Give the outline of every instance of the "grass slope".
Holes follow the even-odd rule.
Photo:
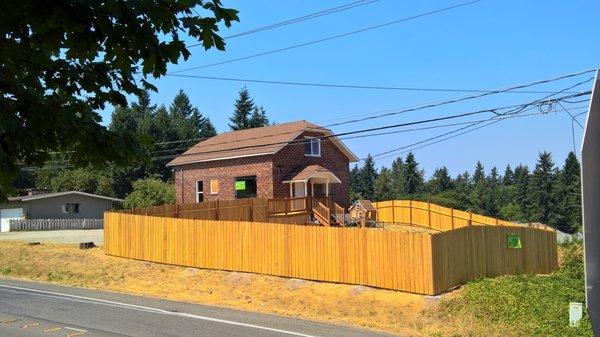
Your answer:
[[[441,302],[436,318],[452,321],[458,326],[456,336],[479,336],[484,334],[488,336],[554,336],[558,337],[593,336],[589,318],[585,315],[578,327],[573,328],[569,327],[568,307],[570,301],[585,302],[582,248],[581,243],[574,243],[560,248],[563,262],[559,271],[548,276],[537,276],[529,275],[500,277],[475,281],[464,286],[459,295]]]

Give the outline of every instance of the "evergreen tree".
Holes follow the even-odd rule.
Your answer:
[[[260,106],[261,107],[255,107],[248,121],[248,124],[249,128],[268,126],[270,123],[265,111],[264,107]]]
[[[574,233],[581,229],[582,221],[581,209],[580,164],[574,153],[570,152],[567,157],[560,176],[560,183],[557,184],[557,197],[559,208],[558,220],[563,220],[557,224],[557,228],[562,231],[569,233]]]
[[[377,178],[377,172],[375,168],[374,160],[369,153],[360,171],[360,192],[363,198],[370,200],[374,200],[374,184]]]
[[[183,90],[180,90],[174,99],[169,109],[169,113],[172,123],[172,127],[175,131],[178,140],[212,137],[216,135],[216,131],[209,119],[203,116],[197,108],[192,105],[188,96]]]
[[[553,202],[555,177],[554,166],[550,153],[546,152],[541,152],[539,156],[537,163],[532,175],[531,182],[532,214],[535,220],[545,224],[550,224],[551,217],[556,205]]]
[[[427,182],[428,190],[431,193],[438,194],[452,189],[452,180],[449,174],[448,168],[444,166],[440,168],[437,168],[428,183]]]
[[[470,174],[466,170],[463,174],[459,174],[454,180],[454,188],[453,193],[454,197],[453,198],[459,207],[464,210],[471,209],[473,208],[470,197],[472,187]]]
[[[250,97],[249,93],[246,87],[245,87],[240,90],[238,98],[236,99],[233,116],[230,117],[230,123],[229,125],[232,130],[241,130],[250,128],[250,114],[254,111],[255,107],[254,101]]]
[[[393,200],[391,180],[390,170],[385,167],[383,167],[380,172],[374,184],[374,200],[377,201]]]
[[[402,157],[398,157],[391,163],[390,175],[392,194],[393,199],[402,199],[405,197],[404,190],[404,165]]]
[[[479,161],[477,161],[475,170],[472,177],[473,183],[475,185],[479,182],[481,182],[485,180],[485,170],[483,164]]]
[[[498,174],[498,171],[496,167],[493,167],[487,180],[486,192],[484,200],[485,200],[484,209],[485,214],[496,217],[498,213],[500,206],[500,187],[502,179]]]
[[[529,168],[525,165],[518,165],[514,171],[514,190],[513,203],[519,208],[519,212],[523,217],[522,221],[527,222],[532,221],[532,216],[530,192],[530,175]]]
[[[351,201],[355,201],[363,198],[361,190],[360,179],[360,170],[358,166],[359,165],[354,165],[354,167],[350,170],[349,174],[350,186],[350,197]]]
[[[506,186],[509,186],[513,184],[514,182],[514,174],[512,169],[511,168],[510,164],[509,163],[506,167],[502,181],[502,184]]]
[[[423,191],[424,187],[424,172],[419,168],[414,155],[412,152],[409,152],[406,158],[406,160],[403,166],[403,194],[408,196],[417,194]]]

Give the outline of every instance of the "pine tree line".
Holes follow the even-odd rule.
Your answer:
[[[172,171],[165,165],[176,155],[181,153],[201,139],[217,135],[216,129],[210,119],[191,103],[189,96],[180,89],[169,106],[152,104],[149,93],[145,92],[138,97],[137,101],[128,106],[117,106],[113,112],[109,129],[118,133],[134,135],[142,145],[142,159],[133,161],[126,167],[120,167],[109,163],[104,167],[69,168],[66,164],[76,162],[76,156],[66,155],[57,156],[45,166],[32,172],[22,172],[14,187],[21,190],[29,188],[45,188],[54,191],[76,190],[91,193],[122,198],[131,193],[135,182],[141,180],[148,180],[148,186],[156,186],[158,181],[166,182],[172,178]],[[243,87],[234,106],[231,128],[237,130],[270,125],[264,107],[255,105],[247,89]]]
[[[351,196],[353,200],[363,198],[378,201],[383,200],[404,199],[423,200],[446,206],[518,222],[538,222],[546,224],[565,232],[572,233],[580,230],[582,221],[581,216],[580,164],[574,153],[569,153],[562,167],[558,167],[554,164],[551,154],[547,152],[540,153],[536,165],[532,171],[525,165],[518,165],[513,169],[509,164],[501,175],[495,166],[487,173],[482,163],[477,161],[473,173],[465,172],[452,178],[445,166],[436,169],[429,179],[425,180],[423,172],[411,151],[405,158],[399,157],[393,161],[390,168],[384,167],[377,171],[372,157],[369,155],[361,166],[356,165],[350,170]]]

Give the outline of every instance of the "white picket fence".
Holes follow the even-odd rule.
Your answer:
[[[9,221],[10,231],[36,231],[59,230],[82,229],[103,229],[103,219],[13,219]]]

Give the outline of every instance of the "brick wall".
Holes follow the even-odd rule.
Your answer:
[[[349,160],[334,144],[326,140],[321,141],[321,157],[309,157],[304,155],[304,148],[302,142],[286,146],[274,155],[239,158],[190,164],[175,167],[176,202],[179,204],[196,202],[196,181],[202,180],[204,189],[204,201],[235,199],[234,181],[236,177],[251,176],[257,176],[257,196],[271,198],[289,198],[289,184],[282,183],[285,176],[293,172],[297,172],[309,165],[316,164],[328,169],[336,175],[342,182],[341,184],[331,184],[330,192],[333,196],[335,202],[344,207],[349,207],[350,200],[349,191]],[[210,180],[219,180],[219,194],[210,194]],[[299,137],[321,135],[307,132]]]
[[[302,142],[289,145],[282,149],[274,155],[273,170],[274,183],[273,184],[273,193],[274,197],[289,197],[289,184],[282,183],[282,179],[276,179],[292,172],[297,172],[309,165],[319,165],[329,170],[341,180],[342,184],[330,184],[333,188],[333,197],[335,202],[344,207],[350,207],[349,159],[341,152],[337,146],[330,141],[325,139],[321,141],[321,157],[312,157],[304,155],[304,147]],[[299,138],[306,136],[321,136],[317,133],[304,132]]]
[[[265,156],[249,157],[189,164],[175,167],[175,172],[174,176],[176,191],[176,202],[179,204],[196,202],[196,181],[203,181],[204,193],[204,201],[210,201],[219,199],[224,200],[235,199],[234,181],[236,177],[257,176],[257,197],[273,198],[272,155]],[[210,194],[210,180],[219,180],[219,194]]]

